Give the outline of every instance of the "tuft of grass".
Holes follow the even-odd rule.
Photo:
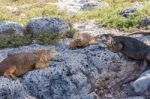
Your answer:
[[[4,48],[8,47],[8,39],[4,38],[0,38],[0,48]]]
[[[86,21],[92,20],[96,20],[96,24],[97,23],[109,28],[113,28],[118,29],[122,31],[130,31],[130,32],[134,30],[135,28],[139,28],[140,26],[139,27],[141,20],[142,20],[147,17],[150,18],[150,1],[144,0],[143,1],[141,0],[137,0],[140,1],[144,2],[143,3],[145,6],[143,10],[138,11],[133,14],[128,18],[125,18],[123,17],[119,14],[121,10],[125,9],[132,6],[133,4],[134,6],[134,4],[126,0],[127,1],[123,0],[106,0],[106,2],[108,2],[110,6],[111,7],[105,8],[107,9],[94,10],[85,12],[79,15],[77,15],[76,14],[75,19],[83,22]]]
[[[35,40],[39,41],[38,42],[38,43],[46,45],[51,44],[55,45],[58,44],[63,37],[59,35],[54,33],[49,33],[46,32],[42,33],[38,33],[40,34],[36,36]]]
[[[12,47],[15,48],[20,46],[27,45],[31,43],[31,40],[26,39],[28,38],[22,37],[12,37],[14,38],[9,37],[5,38],[7,37],[1,37],[0,40],[0,48],[8,48]]]
[[[74,29],[72,24],[70,23],[69,22],[70,32],[69,30],[66,34],[65,32],[65,36],[69,38],[73,38],[74,34],[78,31],[75,29]]]
[[[38,1],[40,0],[15,0],[17,1],[9,0],[2,0],[0,4],[0,12],[3,13],[0,17],[0,21],[5,21],[7,20],[16,22],[26,25],[29,21],[30,20],[33,18],[38,17],[56,17],[61,18],[68,19],[64,17],[66,17],[66,14],[62,11],[58,10],[57,6],[54,4],[48,4],[50,3],[54,3],[58,1],[56,0],[41,0],[41,2]],[[14,13],[8,10],[7,7],[11,7],[13,9],[17,9],[17,13],[16,15],[14,11]],[[24,5],[28,7],[23,7]]]
[[[8,43],[8,47],[17,47],[27,45],[31,43],[31,40],[28,39],[24,37],[18,37],[11,39]]]
[[[130,2],[131,0],[105,0],[108,4],[109,2],[110,7],[98,10],[93,10],[84,12],[77,14],[71,15],[73,14],[66,14],[65,11],[60,11],[55,4],[49,4],[52,3],[56,3],[58,0],[15,0],[1,0],[0,7],[0,12],[2,13],[0,17],[0,22],[3,21],[7,20],[17,22],[26,25],[29,20],[36,17],[53,17],[62,18],[65,20],[71,22],[69,23],[78,22],[87,22],[90,20],[95,20],[97,24],[98,23],[101,24],[106,27],[118,29],[122,31],[131,31],[135,29],[133,28],[139,28],[139,22],[144,18],[150,18],[150,1],[148,0],[132,0],[134,2]],[[122,9],[125,9],[132,6],[137,1],[141,2],[145,5],[144,9],[137,12],[132,15],[127,19],[122,17],[119,13]],[[5,8],[9,6],[13,7],[12,8],[16,7],[19,11],[17,11],[21,14],[15,14]],[[74,30],[73,29],[67,34],[70,36],[73,34]],[[22,7],[23,5],[27,5],[29,7]],[[23,13],[23,17],[21,16]],[[102,0],[98,0],[100,1]]]

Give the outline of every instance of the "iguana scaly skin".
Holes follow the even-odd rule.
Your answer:
[[[8,57],[1,62],[0,63],[0,74],[6,76],[6,77],[10,77],[14,79],[16,79],[16,76],[19,76],[24,74],[25,73],[34,69],[38,69],[46,67],[50,64],[51,64],[51,59],[55,57],[55,56],[59,54],[55,51],[45,50],[41,50],[37,52],[27,52],[17,53],[12,55],[8,55]]]
[[[82,33],[81,35],[80,33],[80,37],[77,37],[79,38],[74,40],[69,44],[69,48],[73,49],[76,48],[82,48],[90,45],[95,44],[97,43],[95,39],[95,38],[90,35],[86,33]]]
[[[130,58],[138,60],[146,60],[150,62],[150,46],[149,46],[142,42],[134,38],[125,36],[117,36],[110,34],[102,34],[104,35],[100,35],[95,37],[97,41],[97,42],[102,43],[104,43],[110,51],[115,52],[120,52],[129,57]]]

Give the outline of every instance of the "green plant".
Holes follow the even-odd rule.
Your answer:
[[[0,38],[0,48],[6,48],[7,47],[8,39],[4,38]]]
[[[78,31],[75,29],[74,29],[72,24],[70,22],[69,25],[70,29],[66,34],[65,32],[65,36],[69,38],[73,38],[74,34]]]
[[[39,33],[36,37],[35,39],[41,44],[46,44],[44,45],[53,44],[58,44],[59,42],[62,38],[61,36],[57,34],[44,32],[45,33]]]
[[[28,39],[24,37],[1,37],[0,40],[0,48],[6,48],[13,47],[13,48],[25,45],[27,45],[31,43],[31,40]]]
[[[8,47],[15,47],[27,45],[31,43],[31,40],[28,39],[24,37],[15,37],[17,38],[13,38],[8,41]]]

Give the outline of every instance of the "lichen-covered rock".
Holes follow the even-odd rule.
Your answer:
[[[46,18],[40,17],[42,18],[35,18],[29,21],[29,22],[26,27],[27,33],[30,33],[34,35],[39,33],[43,33],[47,32],[45,33],[50,33],[50,34],[52,33],[57,35],[58,33],[58,35],[61,34],[68,32],[70,29],[69,24],[64,21],[64,20],[57,18]]]
[[[100,47],[99,45],[92,46],[82,49],[71,50],[66,47],[65,48],[59,47],[50,46],[30,45],[32,46],[27,46],[14,49],[1,50],[0,53],[1,58],[0,59],[2,60],[7,57],[7,54],[12,53],[24,52],[29,51],[34,51],[38,50],[42,48],[51,49],[55,49],[59,52],[59,56],[54,59],[53,60],[53,64],[49,67],[44,69],[36,70],[27,73],[22,77],[17,80],[24,86],[20,86],[25,90],[20,91],[20,93],[25,93],[25,92],[29,93],[32,97],[36,97],[42,99],[81,99],[79,98],[84,97],[90,93],[91,91],[91,82],[98,77],[98,76],[101,72],[101,71],[105,66],[106,63],[107,65],[107,61],[116,60],[120,59],[118,55],[111,52],[105,52],[105,48]],[[5,91],[4,94],[7,94],[7,99],[11,95],[15,96],[16,97],[14,93],[9,94],[9,93]],[[4,82],[8,80],[9,79],[4,79],[4,81],[0,79],[1,83],[6,84],[2,82]],[[10,83],[15,81],[10,80]],[[18,86],[20,85],[15,83],[17,87]],[[90,96],[86,96],[88,97],[92,97],[91,94]],[[0,90],[5,90],[5,88]],[[10,89],[12,88],[11,86]]]
[[[124,17],[127,18],[131,15],[135,13],[135,12],[143,9],[144,7],[144,5],[140,3],[138,3],[133,6],[129,8],[123,10],[119,13]]]
[[[150,87],[150,70],[147,70],[149,71],[144,71],[146,72],[142,73],[140,77],[132,83],[132,85],[134,88],[135,92],[140,93],[144,93],[144,91],[147,91]]]
[[[16,80],[12,81],[12,80],[7,78],[1,77],[0,80],[1,81],[0,84],[0,95],[1,99],[25,99],[25,97],[30,97],[30,96],[27,91],[25,87],[26,86],[22,86],[24,85],[19,81],[21,80],[18,80],[14,81]]]
[[[1,37],[14,36],[24,36],[25,28],[21,25],[17,23],[13,22],[5,21],[6,22],[1,22],[0,25],[0,35]]]
[[[0,78],[0,91],[2,94],[0,93],[0,97],[4,95],[6,99],[13,96],[16,99],[23,99],[28,96],[32,98],[47,99],[100,99],[96,97],[98,92],[92,89],[94,88],[92,84],[96,81],[104,81],[100,84],[99,84],[101,89],[105,89],[107,88],[109,89],[112,85],[115,89],[114,85],[119,85],[121,84],[125,81],[132,80],[139,75],[139,70],[141,70],[137,67],[144,64],[140,64],[136,61],[126,59],[122,54],[114,53],[111,52],[105,48],[100,45],[92,45],[85,48],[72,50],[67,48],[69,47],[64,45],[58,46],[43,46],[35,44],[35,45],[26,46],[17,48],[8,49],[0,50],[0,61],[7,57],[8,54],[23,52],[36,51],[44,48],[47,49],[55,49],[60,53],[57,57],[52,60],[52,64],[48,67],[43,69],[34,70],[27,73],[15,81],[11,80],[12,79],[4,78],[2,75]],[[112,93],[116,93],[113,90]],[[16,95],[15,92],[19,92]],[[108,95],[106,96],[110,96],[112,95]],[[111,90],[108,91],[111,92]],[[102,86],[105,85],[107,86]],[[10,90],[12,91],[7,91]],[[112,97],[113,99],[113,94]]]
[[[108,3],[104,1],[90,0],[59,0],[58,7],[61,9],[65,10],[69,13],[78,13],[82,11],[85,11],[95,9],[102,9],[107,7],[110,5]]]

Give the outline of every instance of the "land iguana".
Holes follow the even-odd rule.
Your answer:
[[[132,59],[141,60],[148,60],[146,61],[150,62],[150,46],[149,46],[144,43],[143,42],[131,37],[125,36],[117,36],[110,34],[102,34],[104,35],[99,35],[94,38],[96,39],[98,43],[102,43],[106,45],[109,50],[113,52],[120,52]]]
[[[84,33],[80,34],[79,33],[78,37],[75,38],[78,38],[74,40],[69,44],[69,48],[73,49],[76,48],[81,48],[85,47],[89,45],[92,45],[97,43],[94,37],[93,38],[90,34]]]
[[[73,49],[76,48],[82,48],[87,46],[92,45],[97,43],[97,39],[96,41],[95,37],[91,36],[90,34],[84,33],[76,33],[78,34],[76,38],[78,38],[74,40],[69,44],[69,48]],[[149,35],[150,35],[150,32],[148,31],[136,31],[138,32],[134,32],[129,34],[125,34],[124,36],[129,36],[138,34]]]
[[[47,50],[44,49],[40,50],[36,52],[23,52],[10,55],[1,62],[0,63],[0,75],[3,75],[7,77],[10,77],[14,79],[18,78],[15,76],[19,76],[24,74],[25,73],[34,69],[38,69],[43,68],[49,66],[50,63],[51,65],[51,59],[55,57],[55,56],[59,54],[54,50]]]

